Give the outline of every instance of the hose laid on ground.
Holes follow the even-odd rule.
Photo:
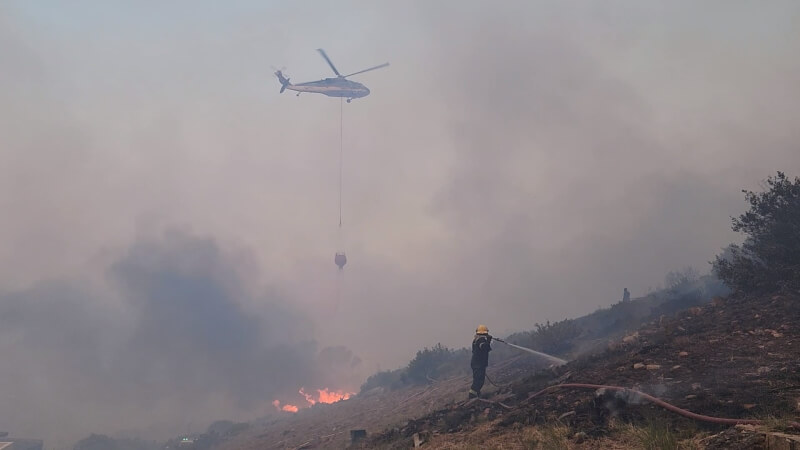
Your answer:
[[[490,378],[488,374],[485,374],[485,377],[488,382],[494,386],[500,388],[502,388],[510,386],[514,383],[512,382],[507,383],[503,384],[500,384],[496,383]]]
[[[561,388],[598,389],[605,389],[611,391],[620,391],[633,393],[663,408],[688,418],[700,421],[729,425],[745,424],[752,425],[762,425],[764,421],[753,419],[741,419],[719,418],[695,413],[677,407],[657,398],[643,392],[623,387],[615,386],[575,383],[565,383],[548,387],[529,396],[528,401],[544,393]],[[788,426],[800,429],[800,422],[789,421]]]

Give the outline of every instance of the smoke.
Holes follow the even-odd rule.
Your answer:
[[[776,0],[767,6],[716,2],[624,3],[506,2],[501,6],[471,0],[322,6],[294,4],[224,5],[180,1],[160,6],[94,4],[91,10],[58,3],[7,1],[0,4],[0,276],[2,322],[2,420],[32,435],[90,428],[135,428],[163,420],[172,424],[251,416],[297,400],[297,383],[309,392],[331,376],[345,388],[347,374],[400,367],[425,345],[466,346],[479,322],[498,336],[586,313],[618,301],[625,286],[635,298],[680,266],[704,269],[717,251],[735,239],[728,219],[744,210],[740,189],[754,189],[767,174],[799,166],[797,2]],[[344,105],[343,231],[338,229],[339,99],[282,93],[270,66],[284,67],[298,83],[332,75],[314,49],[323,47],[343,74],[389,60],[391,67],[352,77],[370,88],[371,95]],[[186,224],[214,238],[158,230]],[[340,274],[333,264],[333,253],[342,247],[349,262]],[[249,249],[245,256],[228,248],[234,244]]]
[[[26,290],[0,294],[0,399],[0,421],[16,434],[75,440],[91,432],[160,431],[160,436],[223,418],[251,419],[270,410],[274,397],[295,398],[299,388],[341,387],[358,381],[359,359],[344,347],[317,348],[312,323],[285,298],[263,293],[249,276],[253,272],[252,261],[222,247],[213,239],[173,230],[158,237],[141,237],[107,268],[108,289],[96,290],[79,281],[41,282]]]

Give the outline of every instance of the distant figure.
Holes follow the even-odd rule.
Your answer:
[[[472,352],[471,367],[473,371],[473,382],[469,394],[470,399],[480,396],[480,391],[484,384],[489,353],[492,350],[490,345],[492,338],[488,333],[488,328],[484,325],[478,325],[472,345]]]
[[[629,302],[630,300],[630,294],[627,288],[624,288],[623,299],[622,301],[625,302]]]

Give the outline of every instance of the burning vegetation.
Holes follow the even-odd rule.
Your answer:
[[[349,399],[355,393],[342,390],[331,390],[327,388],[320,389],[316,389],[317,393],[316,397],[312,394],[306,393],[304,387],[299,389],[298,393],[303,396],[309,407],[319,403],[330,404]],[[276,399],[272,403],[277,410],[295,413],[299,411],[300,407],[290,404],[285,404],[281,406],[281,402]]]

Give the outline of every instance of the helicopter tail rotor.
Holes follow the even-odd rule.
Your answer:
[[[291,86],[290,79],[283,76],[282,70],[278,70],[274,73],[278,78],[282,86],[279,93],[283,93],[285,89],[289,86]]]

